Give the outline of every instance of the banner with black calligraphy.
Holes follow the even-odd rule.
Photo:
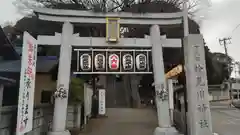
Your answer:
[[[33,116],[34,95],[35,85],[36,64],[37,58],[37,40],[32,37],[29,33],[25,32],[24,31],[23,44],[22,55],[20,81],[19,94],[18,105],[18,109],[17,124],[16,135],[23,135],[23,134],[32,130]]]

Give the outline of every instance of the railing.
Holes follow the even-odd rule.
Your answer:
[[[173,121],[175,125],[175,126],[178,130],[180,132],[185,134],[186,132],[186,125],[187,127],[186,123],[186,119],[185,112],[181,112],[178,110],[173,110]]]

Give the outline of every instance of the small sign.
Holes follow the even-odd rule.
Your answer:
[[[119,18],[106,18],[106,41],[111,42],[117,42],[119,40],[120,34],[120,29]]]
[[[106,111],[105,100],[106,95],[105,97],[105,89],[99,89],[99,114],[101,115],[105,115]]]

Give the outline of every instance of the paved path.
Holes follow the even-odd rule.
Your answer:
[[[86,131],[85,131],[79,134],[81,135],[152,135],[154,130],[157,126],[157,116],[155,111],[151,109],[134,109],[114,108],[110,108],[112,109],[107,109],[107,113],[108,117],[106,118],[92,119],[88,125]],[[228,104],[224,104],[219,103],[212,105],[211,104],[211,108],[213,127],[213,131],[219,135],[240,135],[240,110],[235,108],[229,108]]]
[[[211,108],[212,116],[213,127],[213,131],[219,134],[220,135],[240,135],[240,110],[235,108],[229,108],[229,106],[228,104],[220,103],[214,103]]]
[[[85,132],[80,134],[81,135],[152,135],[154,131],[154,130],[157,126],[157,116],[155,111],[151,109],[137,109],[111,108],[112,109],[107,109],[107,118],[103,118],[95,119],[91,120],[86,131]]]

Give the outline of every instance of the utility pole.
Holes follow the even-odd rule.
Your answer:
[[[227,57],[229,57],[228,52],[228,50],[227,45],[230,44],[231,44],[231,37],[229,37],[227,38],[219,39],[219,44],[224,46],[225,53]],[[230,84],[230,88],[229,95],[230,93],[229,97],[230,95],[230,100],[232,100],[232,92],[231,87],[230,76],[228,80],[228,81]],[[229,60],[227,60],[228,64],[228,71],[230,74],[231,75],[230,71],[231,73],[231,64]]]
[[[225,46],[224,47],[225,53],[228,57],[228,53],[227,46],[229,44],[231,44],[231,38],[229,37],[227,38],[219,39],[220,46],[221,45]]]

